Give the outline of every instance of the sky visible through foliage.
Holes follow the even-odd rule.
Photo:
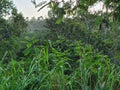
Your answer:
[[[14,3],[20,13],[21,11],[22,13],[25,17],[33,18],[31,17],[37,17],[35,18],[42,16],[45,18],[48,17],[47,12],[48,12],[48,8],[46,7],[39,12],[36,11],[39,9],[35,8],[35,7],[31,2],[31,0],[14,0]],[[94,11],[101,10],[103,9],[103,3],[101,2],[98,3],[93,6],[95,7],[90,7],[89,11],[92,13],[94,13]],[[37,3],[42,1],[44,0],[36,0],[37,2]]]

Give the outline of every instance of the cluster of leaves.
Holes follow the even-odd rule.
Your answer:
[[[38,11],[42,9],[43,8],[48,5],[51,10],[52,13],[51,14],[52,17],[57,17],[58,19],[56,20],[56,24],[59,24],[64,18],[64,16],[73,16],[71,15],[76,16],[76,15],[79,16],[77,15],[82,16],[84,12],[84,14],[91,13],[88,11],[89,7],[90,6],[91,6],[98,2],[102,1],[101,0],[69,0],[65,1],[65,0],[58,1],[54,0],[50,0],[49,2],[44,1],[39,3],[38,6],[35,1],[36,0],[32,0],[32,2],[37,6],[35,7],[40,7],[40,9]],[[111,17],[109,18],[113,17],[113,20],[118,20],[120,19],[119,15],[120,17],[120,12],[119,14],[120,8],[120,1],[118,0],[102,0],[103,4],[104,2],[104,10],[106,7],[106,14],[108,14],[107,17]],[[99,15],[102,13],[104,12],[100,12]],[[110,10],[110,12],[107,11]]]
[[[5,19],[1,18],[0,19],[0,41],[2,41],[2,39],[6,39],[10,37],[11,33],[11,30],[12,28]]]
[[[18,36],[22,33],[24,33],[27,26],[27,22],[23,16],[22,13],[18,13],[17,9],[15,7],[12,11],[12,17],[11,15],[10,20],[12,24],[12,25],[14,28],[13,34],[17,36]]]
[[[10,14],[10,12],[14,6],[12,1],[10,0],[1,0],[0,3],[0,17],[6,16],[6,15]]]
[[[119,13],[120,9],[120,1],[118,0],[105,0],[105,5],[106,3],[107,8],[110,8],[112,12],[110,13],[113,15],[113,19],[116,20],[120,20],[120,11]]]
[[[55,18],[52,18],[48,20],[48,18],[46,21],[47,25],[46,25],[49,29],[50,27],[50,33],[47,37],[47,38],[55,41],[56,40],[60,37],[73,41],[78,40],[82,40],[84,43],[94,45],[92,46],[98,50],[98,51],[102,52],[107,55],[108,55],[113,58],[115,54],[115,53],[119,51],[119,46],[120,48],[119,43],[120,43],[119,39],[119,35],[120,36],[118,32],[119,32],[119,28],[118,28],[119,26],[117,22],[109,22],[108,20],[109,24],[108,27],[102,28],[100,28],[100,25],[103,23],[102,20],[103,19],[102,16],[93,16],[89,15],[88,17],[88,15],[83,17],[85,17],[85,19],[81,17],[80,19],[79,17],[73,18],[68,18],[64,19],[64,21],[58,25],[59,24],[55,24],[56,20]]]
[[[2,57],[7,50],[9,53],[8,58],[7,56],[6,60],[10,60],[9,59],[11,56],[12,54],[15,58],[14,54],[15,55],[16,48],[15,50],[16,45],[18,45],[18,41],[17,41],[19,36],[22,34],[27,26],[27,23],[22,14],[17,12],[17,10],[14,6],[12,2],[13,1],[7,0],[1,0],[0,3],[0,58],[2,58]],[[7,13],[11,14],[11,17],[7,19],[6,19],[3,17],[9,14]]]

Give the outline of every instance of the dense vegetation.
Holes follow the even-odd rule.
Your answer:
[[[49,6],[50,10],[48,13],[49,17],[50,18],[44,19],[41,16],[37,19],[34,18],[30,19],[24,18],[22,14],[18,12],[12,1],[8,0],[1,0],[0,3],[0,90],[120,90],[120,25],[119,27],[120,19],[120,1],[118,0],[114,1],[110,0],[103,0],[104,6],[108,9],[103,13],[102,11],[91,14],[88,10],[89,6],[91,6],[99,0],[76,0],[76,4],[71,0],[69,0],[66,2],[63,0],[60,2],[56,0],[50,0],[50,2],[43,1],[38,4],[33,0],[32,1],[35,5],[40,10],[46,6]],[[10,13],[10,17],[7,19],[4,18]],[[108,12],[109,9],[112,12]]]

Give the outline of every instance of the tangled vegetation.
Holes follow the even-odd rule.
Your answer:
[[[103,13],[102,11],[97,13],[92,14],[88,11],[88,7],[100,0],[77,0],[77,4],[73,5],[72,0],[66,2],[63,0],[61,2],[54,0],[50,0],[50,2],[42,2],[38,4],[33,0],[32,1],[39,10],[43,8],[48,5],[50,9],[49,13],[48,11],[49,18],[45,19],[39,18],[38,19],[32,18],[31,20],[25,19],[21,13],[18,13],[11,0],[1,0],[0,3],[0,90],[120,90],[120,34],[119,17],[120,19],[119,12],[119,1],[103,0],[104,3],[107,9],[111,9],[111,12],[107,12]],[[11,12],[11,16],[7,19],[3,18]],[[62,2],[63,6],[59,6]]]

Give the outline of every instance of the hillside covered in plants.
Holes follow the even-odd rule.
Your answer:
[[[40,17],[36,19],[34,17],[30,19],[24,17],[22,13],[19,13],[12,0],[0,0],[0,90],[120,90],[120,0],[102,0],[103,3],[103,10],[92,13],[88,9],[101,1],[101,0],[55,0],[43,1],[37,2],[34,0],[30,0],[39,11],[45,7],[49,7],[48,16],[50,17],[43,19],[45,18]],[[7,15],[10,17],[6,19]]]

